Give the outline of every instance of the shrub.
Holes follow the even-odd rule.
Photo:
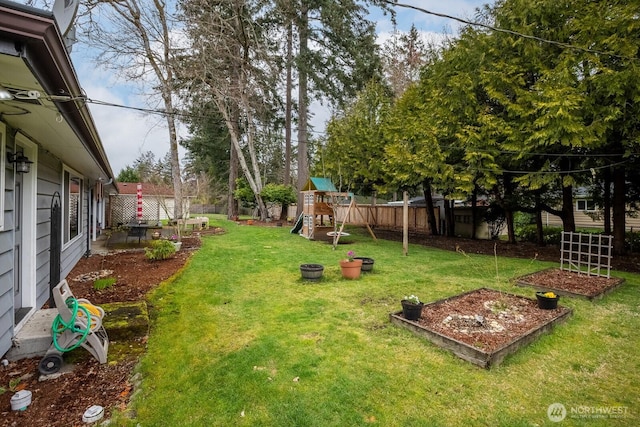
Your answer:
[[[535,223],[535,218],[534,214],[517,211],[513,214],[514,226],[517,234],[521,228],[526,227],[530,225]]]
[[[625,248],[630,251],[633,252],[640,252],[640,232],[632,232],[630,231],[625,233]]]
[[[106,289],[110,287],[114,284],[116,283],[117,279],[113,277],[105,277],[107,278],[102,278],[95,280],[93,286],[95,290],[102,290]]]
[[[560,244],[561,242],[563,229],[560,227],[553,227],[547,226],[543,228],[543,239],[546,244]],[[537,233],[535,224],[531,224],[519,228],[516,232],[516,237],[521,241],[532,242],[536,243],[536,235]]]
[[[150,260],[163,260],[169,258],[177,251],[173,243],[165,239],[150,241],[150,247],[145,247],[145,256]]]

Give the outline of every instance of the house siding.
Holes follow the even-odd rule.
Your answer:
[[[13,175],[11,170],[6,168],[1,172],[5,174],[5,190],[3,196],[5,198],[4,224],[4,229],[0,234],[0,354],[3,354],[11,347],[14,328],[13,303],[13,289],[14,275],[13,271],[14,263],[13,248],[14,244],[13,233],[14,224],[13,219]],[[11,142],[7,138],[7,145]],[[11,136],[9,132],[7,136]]]
[[[35,266],[36,294],[36,301],[37,309],[41,307],[49,300],[50,279],[51,208],[53,196],[57,191],[62,197],[62,163],[58,160],[41,152],[38,157],[44,161],[38,162],[36,190],[36,262]],[[13,175],[12,170],[5,170],[6,175],[5,202],[5,229],[0,234],[0,354],[6,353],[12,345],[12,338],[14,334],[13,271],[14,264],[13,241],[14,218]],[[80,235],[62,250],[61,257],[61,278],[66,277],[74,266],[87,251],[87,240],[86,235],[88,216],[87,208],[89,201],[89,184],[85,181],[83,196],[83,207],[81,217]]]
[[[574,208],[574,217],[576,228],[600,228],[604,229],[604,220],[594,220],[582,211],[576,211]],[[546,226],[562,227],[563,225],[561,218],[546,212],[543,215],[543,224]],[[625,221],[625,226],[628,231],[640,231],[640,217],[634,217],[626,216]]]

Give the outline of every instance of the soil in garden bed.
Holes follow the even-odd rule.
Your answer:
[[[624,279],[618,278],[609,278],[591,275],[552,268],[533,273],[516,279],[516,283],[519,285],[529,286],[541,290],[551,290],[560,295],[575,296],[584,297],[590,299],[600,296],[615,288],[624,282]]]
[[[556,309],[546,310],[538,308],[537,301],[532,299],[488,289],[477,290],[424,306],[421,318],[416,322],[422,327],[471,346],[490,354],[547,323],[569,312],[568,308],[560,306]]]

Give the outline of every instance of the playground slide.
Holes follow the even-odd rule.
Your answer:
[[[294,234],[299,233],[302,227],[303,221],[303,214],[301,213],[297,219],[293,227],[290,231],[291,234]]]

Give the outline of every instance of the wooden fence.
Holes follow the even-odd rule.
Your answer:
[[[402,229],[402,206],[397,206],[379,205],[373,206],[366,204],[360,204],[353,207],[348,212],[348,205],[340,205],[336,210],[337,221],[340,225],[346,218],[346,224],[357,225],[365,225],[365,221],[373,228],[398,230]],[[421,207],[409,206],[409,230],[413,232],[426,232],[429,230],[426,207]],[[296,206],[289,206],[289,217],[295,218]],[[436,222],[440,223],[439,209],[433,209],[436,216]]]

